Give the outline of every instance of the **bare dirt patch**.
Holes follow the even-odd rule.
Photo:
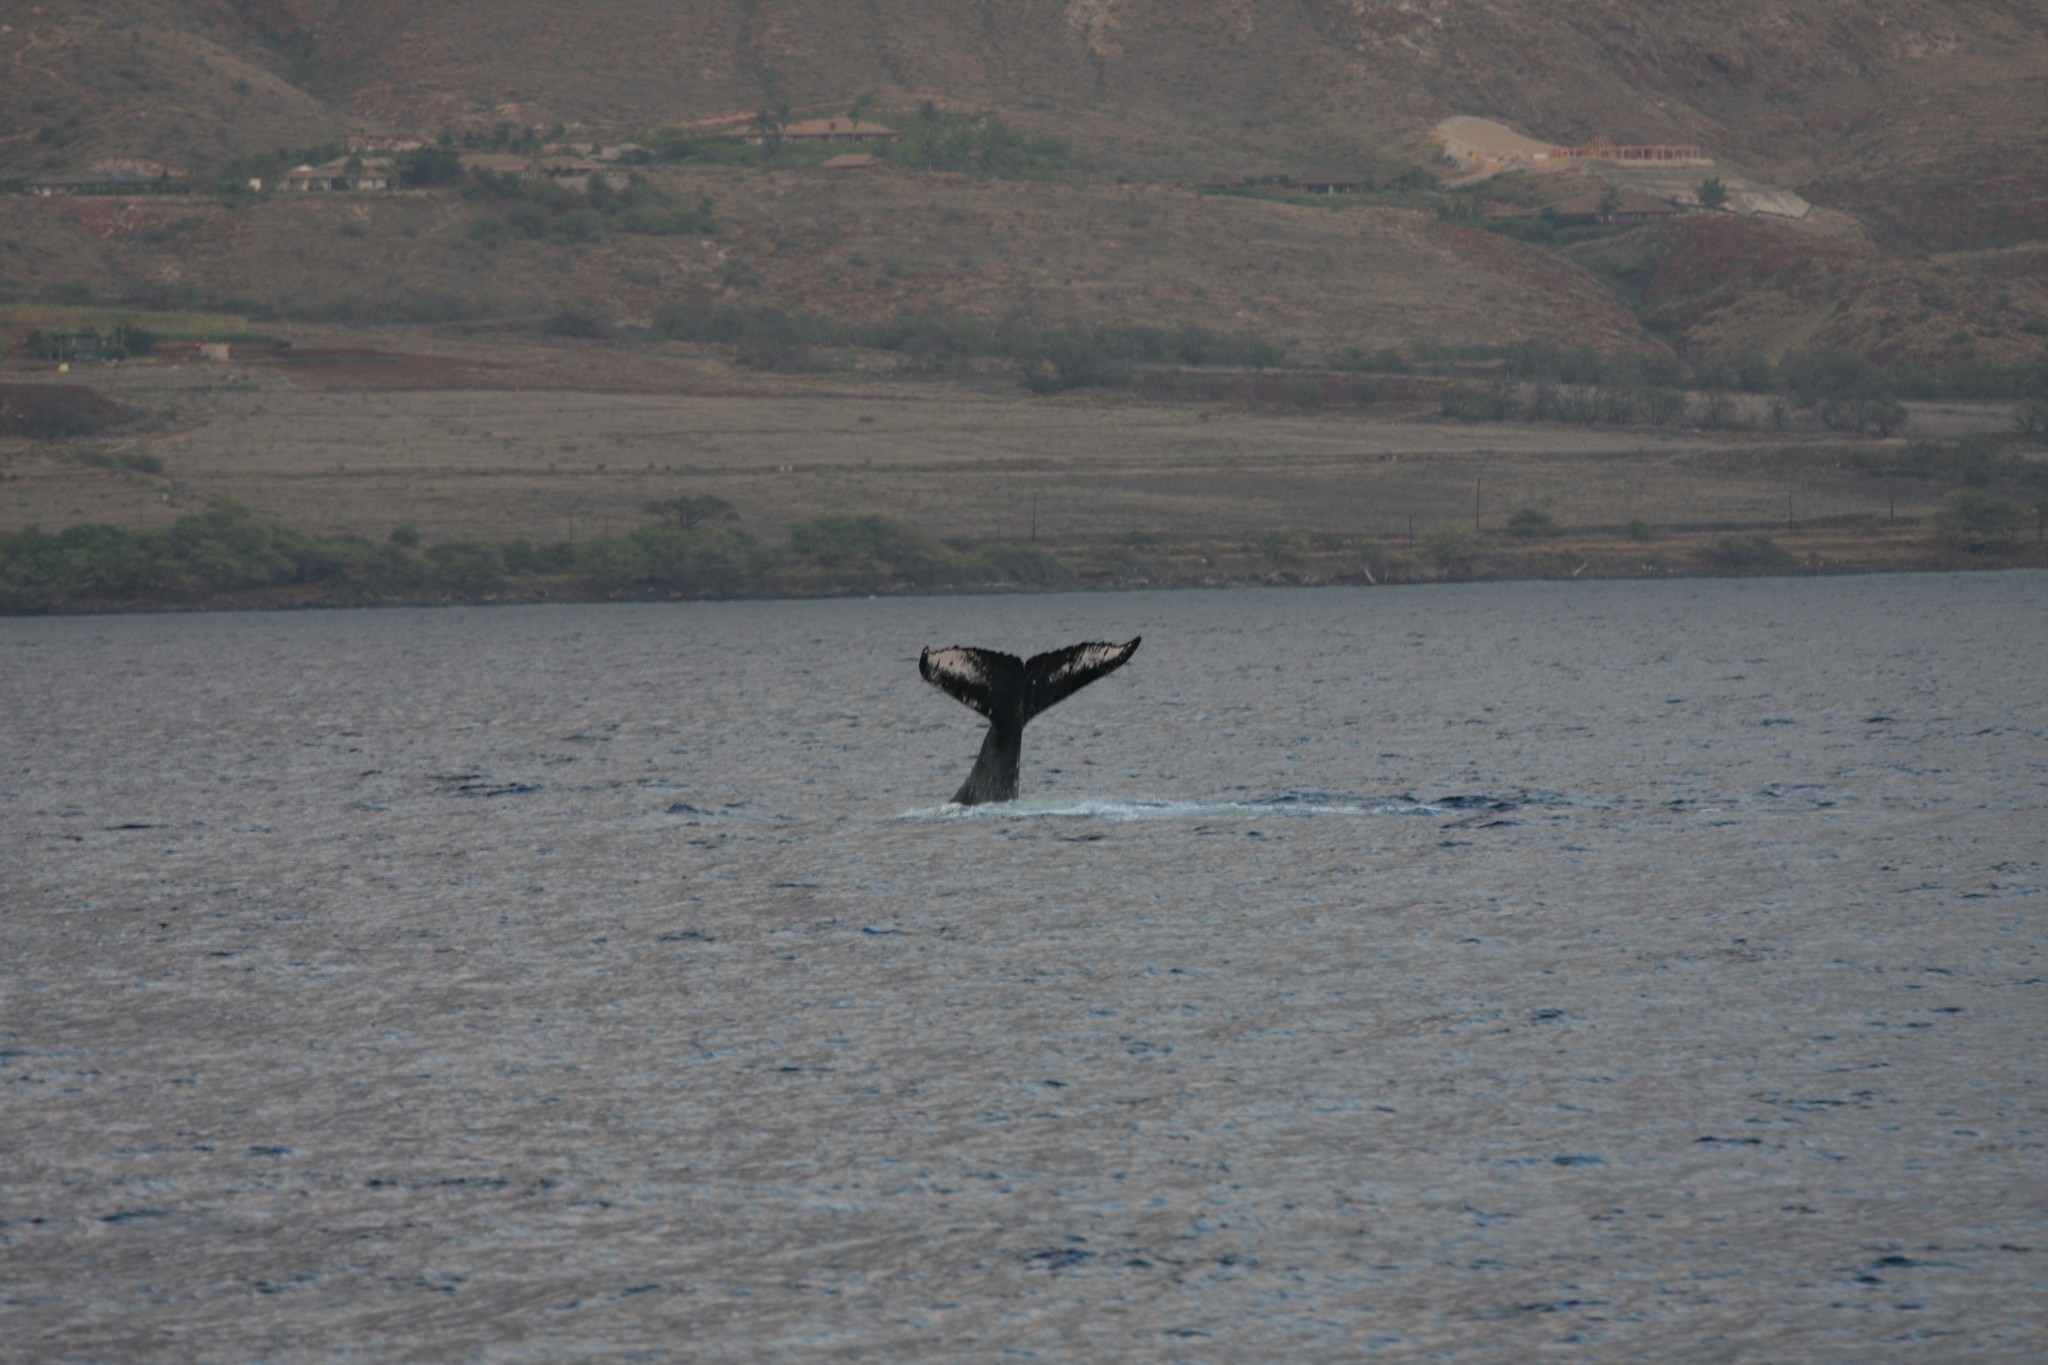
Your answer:
[[[110,427],[134,415],[134,410],[83,386],[70,384],[0,384],[0,437],[52,438],[83,435]]]

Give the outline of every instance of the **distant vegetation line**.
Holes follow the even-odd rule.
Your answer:
[[[1833,429],[1898,428],[1902,399],[2009,399],[2048,404],[2048,360],[2025,365],[1966,360],[1935,368],[1885,368],[1861,356],[1827,349],[1794,353],[1775,363],[1758,351],[1690,364],[1665,350],[1616,355],[1544,338],[1509,343],[1413,344],[1405,348],[1342,346],[1313,357],[1297,354],[1296,345],[1245,330],[1223,334],[1197,324],[1079,323],[1017,309],[994,321],[940,308],[909,309],[881,322],[848,322],[776,307],[688,299],[655,309],[648,329],[655,338],[726,345],[739,365],[794,373],[827,368],[817,348],[850,347],[899,353],[916,369],[942,373],[982,358],[1013,361],[1025,386],[1042,394],[1094,387],[1162,390],[1160,396],[1229,398],[1225,391],[1176,394],[1151,371],[1159,367],[1255,369],[1393,376],[1486,368],[1500,381],[1642,393],[1683,390],[1780,395]],[[635,329],[615,325],[587,308],[558,312],[550,329],[571,335],[631,337]],[[1495,401],[1453,401],[1445,415],[1478,419],[1515,417],[1520,411],[1496,395]],[[1366,385],[1343,391],[1346,402],[1393,397],[1393,390]],[[1568,409],[1539,398],[1539,421]],[[1595,411],[1583,421],[1612,420]]]
[[[1051,556],[1032,546],[1006,543],[948,545],[887,516],[826,516],[790,526],[786,545],[766,546],[742,528],[710,523],[683,525],[668,517],[625,532],[556,542],[456,539],[422,547],[417,532],[404,525],[383,543],[355,534],[313,535],[271,520],[233,499],[217,498],[160,531],[84,522],[51,534],[35,528],[0,535],[0,610],[52,610],[80,600],[130,600],[189,604],[253,589],[304,585],[363,600],[448,596],[469,598],[556,585],[574,594],[720,596],[865,591],[884,584],[914,587],[1013,585],[1048,587],[1071,582],[1071,575]]]
[[[655,520],[629,531],[570,541],[452,539],[425,546],[412,526],[400,526],[384,543],[356,534],[312,535],[267,518],[233,499],[217,498],[160,531],[84,522],[51,534],[35,528],[0,534],[0,612],[25,613],[119,604],[185,607],[230,603],[265,590],[299,589],[305,600],[335,604],[559,596],[574,599],[844,595],[863,592],[1065,588],[1080,585],[1089,569],[1143,582],[1171,581],[1157,563],[1178,552],[1216,569],[1216,545],[1175,547],[1135,532],[1125,543],[1052,549],[1013,541],[941,541],[904,522],[881,515],[829,515],[790,525],[785,544],[768,545],[726,521],[731,510],[721,499],[677,498],[648,505]],[[1273,531],[1249,538],[1231,550],[1240,577],[1303,581],[1289,572],[1311,561],[1323,580],[1393,582],[1479,575],[1542,576],[1543,543],[1561,535],[1546,515],[1523,508],[1491,538],[1458,521],[1433,523],[1405,543]],[[1956,556],[1995,556],[2002,562],[2040,562],[2048,497],[2029,506],[1968,487],[1949,494],[1926,525],[1924,540]],[[1762,533],[1723,533],[1690,547],[1683,562],[1694,572],[1782,572],[1801,563],[1793,551]],[[1624,538],[1638,543],[1658,539],[1654,529],[1632,522]]]

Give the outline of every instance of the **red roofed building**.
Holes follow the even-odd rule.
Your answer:
[[[1626,189],[1611,192],[1600,188],[1587,188],[1566,196],[1552,206],[1561,220],[1607,224],[1652,221],[1676,215],[1681,211],[1668,202]]]
[[[886,143],[894,141],[899,135],[897,130],[869,121],[847,118],[828,118],[792,122],[780,127],[781,140],[797,143]],[[745,140],[758,145],[772,140],[773,135],[755,129],[745,134]]]

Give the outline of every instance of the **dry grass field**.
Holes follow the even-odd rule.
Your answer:
[[[1034,398],[1001,373],[960,380],[904,379],[847,368],[791,377],[739,370],[705,349],[312,329],[300,333],[292,362],[96,366],[65,377],[152,414],[141,425],[63,443],[1,442],[0,530],[93,521],[160,527],[212,497],[229,496],[295,527],[382,537],[408,523],[426,539],[574,539],[643,523],[648,500],[705,493],[729,500],[747,529],[773,543],[790,523],[830,513],[882,513],[944,538],[1025,540],[1078,553],[1110,547],[1254,543],[1283,565],[1334,542],[1404,545],[1437,522],[1474,523],[1497,540],[1512,513],[1535,508],[1557,526],[1548,546],[1565,558],[1613,541],[1622,560],[1655,558],[1642,536],[1666,550],[1730,530],[1828,537],[1837,554],[1896,555],[1950,485],[1864,473],[1856,457],[1904,443],[1792,433],[1449,422],[1422,405],[1289,415],[1235,404],[1144,402],[1119,393]],[[1957,404],[1918,410],[1918,435],[1952,435],[1998,425],[2004,409]],[[138,456],[161,462],[160,476],[132,470]]]

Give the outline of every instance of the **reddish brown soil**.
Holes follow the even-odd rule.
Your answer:
[[[133,410],[90,389],[71,385],[0,384],[0,436],[39,438],[81,434],[113,425],[133,415]]]

